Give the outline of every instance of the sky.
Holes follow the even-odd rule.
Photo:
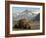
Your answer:
[[[39,11],[40,9],[41,8],[37,8],[27,7],[13,7],[12,10],[13,13],[25,11],[23,10],[28,10],[31,11],[29,10]]]

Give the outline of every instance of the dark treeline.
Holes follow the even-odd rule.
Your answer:
[[[26,19],[22,19],[18,21],[20,22],[19,23],[14,25],[13,29],[14,28],[21,29],[31,29],[31,27],[27,20]]]

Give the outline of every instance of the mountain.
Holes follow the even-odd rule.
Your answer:
[[[31,11],[26,10],[22,11],[22,12],[17,14],[16,16],[16,20],[25,19],[31,20],[32,19],[35,17],[36,17],[37,14],[36,14]],[[15,16],[14,15],[14,17],[15,17]]]
[[[40,13],[35,17],[34,21],[35,20],[39,21],[40,19]]]

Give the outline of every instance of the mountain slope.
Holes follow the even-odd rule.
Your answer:
[[[39,21],[40,19],[40,13],[35,17],[34,21],[35,20]]]

